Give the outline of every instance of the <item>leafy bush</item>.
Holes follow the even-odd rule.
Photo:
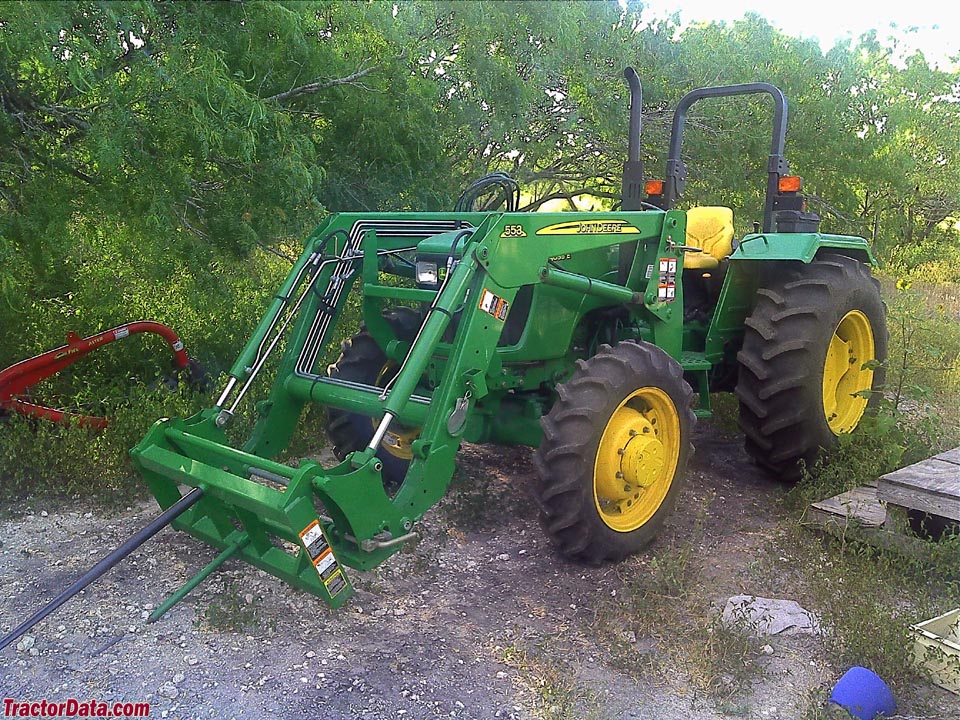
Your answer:
[[[126,403],[115,406],[111,414],[111,423],[105,431],[68,424],[57,424],[16,415],[3,417],[4,428],[0,435],[0,465],[3,469],[0,485],[0,500],[26,495],[89,495],[120,502],[126,501],[141,487],[135,478],[127,451],[142,438],[151,424],[164,415],[187,415],[199,408],[200,396],[186,390],[173,394],[165,391],[136,388]]]

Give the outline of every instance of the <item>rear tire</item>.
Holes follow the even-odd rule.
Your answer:
[[[656,535],[674,506],[691,448],[690,437],[696,419],[691,409],[693,394],[678,363],[658,347],[645,343],[623,342],[615,346],[603,345],[595,356],[581,362],[569,381],[557,387],[558,399],[548,414],[541,419],[544,438],[534,457],[542,526],[563,555],[593,564],[619,560],[644,548]]]
[[[338,360],[328,368],[328,376],[367,385],[383,386],[396,372],[386,355],[368,331],[361,325],[360,332],[344,342]],[[327,412],[327,432],[337,459],[344,460],[350,453],[366,448],[373,436],[378,421],[368,416],[328,407]],[[419,435],[419,428],[405,428],[395,420],[376,453],[382,464],[381,474],[386,491],[391,494],[399,488],[405,477],[412,455],[409,451],[409,443]],[[423,315],[415,309],[400,306],[386,312],[384,316],[399,341],[412,342],[422,323]]]
[[[876,407],[884,381],[884,368],[869,361],[885,362],[887,351],[885,312],[877,281],[872,278],[865,263],[840,255],[822,255],[806,265],[795,264],[757,291],[757,303],[746,323],[743,345],[737,357],[740,368],[736,393],[740,402],[740,424],[745,434],[745,450],[761,467],[780,479],[792,481],[800,478],[803,464],[811,467],[821,449],[833,446],[838,435],[854,431],[865,413]]]

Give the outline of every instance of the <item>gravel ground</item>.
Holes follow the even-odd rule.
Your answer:
[[[770,542],[771,524],[767,507],[781,490],[762,479],[731,439],[707,425],[698,431],[697,450],[675,520],[646,554],[617,566],[587,568],[560,560],[543,537],[523,484],[531,472],[527,450],[468,447],[460,455],[460,479],[447,499],[418,525],[422,539],[371,573],[351,573],[358,593],[341,611],[330,612],[322,602],[244,564],[230,561],[157,624],[145,623],[150,611],[214,556],[213,550],[184,535],[168,529],[35,629],[19,645],[0,652],[0,698],[151,702],[151,718],[407,718],[611,718],[712,720],[731,716],[763,719],[800,718],[814,688],[829,687],[840,673],[824,661],[823,639],[815,637],[771,637],[758,677],[744,692],[722,705],[697,695],[683,676],[646,675],[643,670],[656,647],[652,639],[627,635],[627,662],[596,629],[609,599],[624,591],[629,578],[691,531],[694,507],[707,507],[707,534],[699,550],[712,603],[750,589],[741,586],[741,567]],[[118,512],[79,503],[41,503],[0,521],[0,630],[4,633],[157,513],[154,502],[145,500]],[[960,719],[955,697],[932,690],[937,719]]]

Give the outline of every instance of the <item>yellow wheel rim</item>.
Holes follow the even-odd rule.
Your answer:
[[[390,429],[384,435],[381,445],[388,453],[400,459],[408,461],[413,460],[412,444],[419,436],[421,431],[419,427],[411,428],[394,421]],[[397,364],[389,360],[381,369],[376,380],[376,386],[383,387],[396,372]],[[372,425],[375,430],[379,425],[379,420],[371,418]]]
[[[412,460],[413,456],[412,449],[412,443],[420,436],[420,428],[401,428],[397,430],[389,430],[384,435],[381,445],[387,452],[396,457],[405,460]],[[373,422],[374,427],[378,426],[380,422]]]
[[[628,532],[638,529],[650,520],[662,504],[672,484],[678,465],[681,444],[679,415],[671,398],[660,388],[646,387],[637,390],[624,399],[612,414],[603,431],[597,453],[594,476],[594,498],[600,517],[607,526],[618,532]]]
[[[842,318],[832,336],[825,360],[823,376],[823,401],[825,417],[830,430],[836,435],[852,432],[858,424],[866,408],[869,398],[860,392],[871,390],[873,385],[874,369],[864,366],[870,361],[875,359],[875,345],[873,332],[869,319],[860,310],[852,310]]]

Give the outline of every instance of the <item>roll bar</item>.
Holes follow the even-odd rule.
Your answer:
[[[682,195],[686,180],[686,168],[681,158],[682,141],[688,111],[700,99],[755,94],[769,94],[774,100],[773,128],[770,153],[768,160],[768,181],[764,205],[763,232],[773,232],[774,201],[778,191],[779,178],[789,173],[789,164],[784,156],[784,148],[788,113],[787,100],[780,89],[770,83],[749,83],[696,89],[685,95],[678,105],[673,118],[668,154],[662,203],[664,209],[668,210],[673,207],[678,197]]]

